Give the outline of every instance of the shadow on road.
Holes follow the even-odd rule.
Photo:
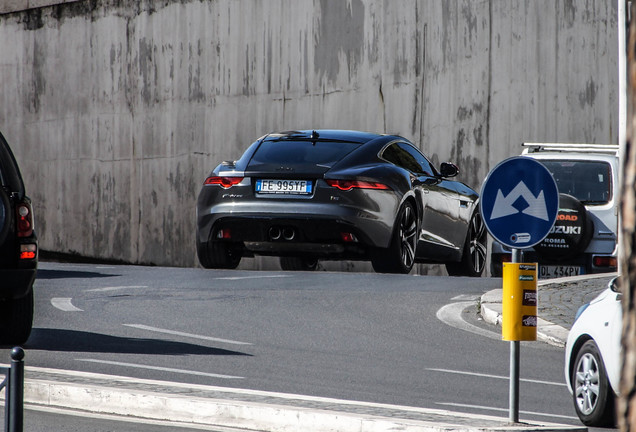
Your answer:
[[[63,270],[38,269],[36,279],[61,279],[84,278],[104,278],[108,277],[121,276],[116,274],[108,274],[96,272],[83,271]]]
[[[119,337],[96,333],[63,329],[34,328],[28,341],[24,346],[25,349],[35,350],[69,352],[112,353],[131,354],[166,355],[181,355],[185,354],[196,355],[250,356],[251,354],[187,343],[154,339]]]

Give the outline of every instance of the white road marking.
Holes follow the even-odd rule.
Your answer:
[[[505,380],[509,380],[509,376],[502,376],[471,372],[445,369],[433,368],[428,368],[425,370],[455,374],[466,375],[481,377],[499,379]],[[530,379],[521,379],[520,377],[520,381],[531,383],[550,385],[557,386],[561,386],[565,387],[567,385],[565,383],[561,383],[555,382],[538,380]]]
[[[483,406],[466,404],[452,403],[445,403],[439,402],[438,405],[477,409],[495,411],[507,412],[510,410],[506,408],[487,407]],[[533,415],[537,416],[558,418],[565,419],[578,420],[578,417],[562,415],[555,414],[541,413],[529,411],[520,411],[521,414],[528,415]]]
[[[244,379],[244,377],[227,375],[210,373],[163,367],[121,362],[93,359],[74,359],[77,361],[103,364],[133,368],[144,369],[190,375],[201,376],[224,379]]]
[[[267,275],[263,276],[259,275],[260,276],[245,276],[223,277],[218,277],[213,279],[218,280],[232,280],[230,281],[239,280],[259,279],[268,278],[288,278],[293,276],[291,275]]]
[[[439,320],[453,327],[470,332],[496,340],[502,340],[502,337],[500,333],[491,331],[478,327],[467,322],[461,317],[463,310],[471,306],[475,306],[475,302],[458,302],[450,304],[444,306],[438,310],[436,315]]]
[[[128,289],[147,288],[147,286],[112,286],[114,287],[109,287],[97,288],[85,290],[85,292],[104,292]]]
[[[60,310],[68,312],[73,312],[84,311],[76,307],[72,303],[72,298],[52,298],[51,303],[54,307]]]
[[[251,343],[232,340],[213,337],[188,333],[166,329],[157,328],[140,324],[122,324],[125,326],[139,329],[149,331],[167,334],[172,335],[198,339],[216,342],[239,345],[252,345]]]

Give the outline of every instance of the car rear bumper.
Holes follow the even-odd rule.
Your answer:
[[[326,257],[334,255],[338,256],[357,257],[366,256],[371,248],[376,246],[373,237],[354,224],[345,220],[335,218],[330,220],[320,216],[308,215],[300,215],[293,217],[289,215],[248,216],[224,215],[216,215],[212,224],[199,230],[199,243],[205,243],[210,239],[218,241],[225,241],[237,243],[242,243],[245,249],[255,254],[280,256],[287,255],[303,254]],[[376,227],[370,232],[377,232]]]
[[[562,260],[545,260],[538,256],[533,250],[528,251],[523,251],[523,262],[538,262],[540,266],[580,267],[583,270],[581,274],[591,274],[615,272],[618,267],[607,262],[615,262],[616,255],[609,254],[584,253]],[[491,254],[491,274],[498,277],[502,275],[503,267],[503,262],[511,262],[511,252],[503,250],[496,251],[493,243],[493,251]],[[594,261],[600,261],[608,265],[596,265]]]
[[[272,238],[271,229],[293,229],[293,239],[286,239],[291,243],[321,243],[338,244],[342,243],[342,233],[353,233],[358,243],[368,247],[388,247],[391,237],[394,214],[392,210],[384,213],[351,206],[306,202],[283,201],[274,203],[268,202],[232,204],[221,204],[211,207],[198,208],[197,226],[198,224],[197,240],[200,244],[216,237],[220,229],[230,229],[232,241],[284,243],[284,238],[278,239]]]

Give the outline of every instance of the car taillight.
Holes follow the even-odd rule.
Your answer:
[[[511,262],[512,260],[512,254],[501,254],[500,257],[500,261],[501,263],[506,262]]]
[[[599,267],[617,267],[617,259],[616,257],[608,256],[594,256],[593,258],[593,262],[594,266]]]
[[[239,183],[243,180],[243,177],[228,177],[214,176],[210,176],[205,180],[204,185],[219,185],[224,188],[227,189]]]
[[[33,225],[32,212],[30,206],[26,203],[21,203],[16,207],[17,225],[17,233],[18,237],[28,237],[32,235],[33,231]]]
[[[387,190],[390,188],[386,185],[381,183],[353,180],[325,180],[329,186],[335,187],[341,190],[346,191],[356,188],[363,189]]]
[[[23,260],[26,260],[35,259],[37,255],[37,244],[28,243],[26,244],[22,244],[20,245],[20,249],[19,258]]]

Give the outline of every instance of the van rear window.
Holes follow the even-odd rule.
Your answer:
[[[600,205],[608,203],[612,198],[612,186],[611,167],[609,163],[600,161],[560,160],[549,160],[541,159],[540,161],[551,173],[556,182],[559,192],[571,195],[583,203],[589,205]]]

